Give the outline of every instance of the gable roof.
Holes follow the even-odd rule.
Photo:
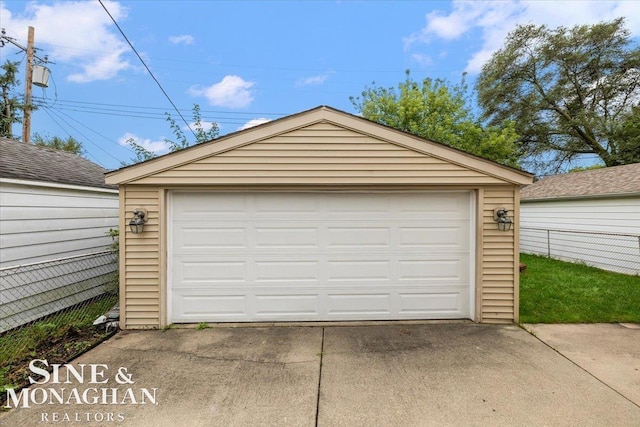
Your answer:
[[[197,162],[210,163],[206,159],[219,158],[254,147],[268,157],[272,156],[283,144],[267,143],[282,136],[297,135],[296,132],[314,128],[323,129],[326,135],[336,135],[342,131],[351,133],[385,145],[395,150],[426,156],[459,166],[463,169],[478,172],[492,178],[492,183],[506,182],[516,184],[529,184],[532,180],[531,174],[478,157],[460,150],[407,133],[330,107],[322,106],[231,134],[141,163],[133,165],[108,173],[107,182],[111,184],[139,183],[154,184],[153,177],[163,175],[163,179],[168,179],[168,172],[175,171]],[[349,137],[344,138],[337,136],[332,139],[322,139],[329,142],[325,145],[318,144],[316,148],[323,152],[307,151],[309,155],[337,158],[342,155],[337,145],[347,148],[352,142]],[[286,161],[303,163],[304,157],[289,157]],[[231,183],[223,180],[216,181],[213,176],[208,176],[210,183]],[[275,178],[269,182],[262,179],[261,183],[275,183]],[[464,183],[464,177],[460,175],[459,184]],[[363,149],[360,153],[368,153],[361,143]],[[298,183],[293,178],[288,183]],[[306,136],[301,136],[297,140],[304,140]]]
[[[617,195],[640,195],[640,163],[632,164],[584,171],[546,177],[524,188],[521,193],[521,200],[558,199],[562,198],[593,197]]]
[[[117,187],[105,183],[104,175],[108,170],[78,155],[60,150],[23,143],[18,141],[0,137],[0,178],[4,178],[37,181],[113,189]]]

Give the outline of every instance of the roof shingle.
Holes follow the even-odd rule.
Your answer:
[[[105,184],[104,174],[108,171],[96,164],[78,155],[60,150],[28,144],[5,138],[0,136],[0,178],[5,178],[40,181],[83,186],[116,189],[116,186]]]
[[[590,197],[612,195],[640,194],[640,163],[632,164],[584,171],[546,177],[522,189],[521,200],[582,197]]]

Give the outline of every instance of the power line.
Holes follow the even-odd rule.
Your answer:
[[[102,103],[70,100],[58,99],[55,101],[61,104],[78,104],[81,106],[86,105],[93,106],[116,107],[123,108],[139,109],[147,111],[150,110],[159,110],[164,111],[165,109],[161,107],[149,106],[141,106],[121,104]],[[247,112],[212,110],[208,110],[200,109],[201,113],[221,114],[226,115],[252,116],[263,115],[280,117],[285,116],[290,113],[262,112]],[[45,98],[34,96],[34,99],[40,99],[44,100]],[[181,111],[192,111],[186,108]]]
[[[114,18],[103,3],[102,0],[98,0],[101,5],[106,12],[129,45],[148,72],[172,106],[182,120],[189,129],[197,141],[197,136],[191,127],[177,107],[171,99],[160,83],[154,75],[141,56],[130,41]]]
[[[53,119],[50,113],[56,114],[59,119],[63,121],[66,125],[72,129],[83,138],[88,142],[96,147],[108,156],[117,161],[121,161],[119,159],[98,145],[94,143],[81,132],[72,125],[62,117],[53,109],[45,109],[45,112]],[[56,122],[59,126],[61,125]]]
[[[97,135],[105,140],[110,143],[120,148],[124,148],[134,153],[134,151],[128,146],[124,146],[116,142],[102,134],[93,129],[92,129],[80,121],[77,120],[71,116],[59,110],[59,108],[45,107],[57,111],[58,114],[64,115],[64,116],[80,125],[89,131]]]
[[[61,130],[67,134],[70,138],[74,138],[73,137],[60,123],[47,111],[45,111],[46,113],[55,124],[59,126]],[[97,163],[104,168],[106,166],[100,162],[96,157],[89,152],[85,150],[85,153],[89,156]]]

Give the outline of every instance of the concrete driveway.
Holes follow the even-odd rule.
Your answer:
[[[480,325],[469,322],[402,322],[389,324],[305,326],[216,327],[202,330],[180,329],[121,333],[72,362],[79,374],[84,363],[84,376],[69,375],[61,369],[57,384],[52,376],[46,384],[34,386],[28,393],[30,406],[14,409],[0,416],[0,426],[30,426],[44,423],[68,425],[184,426],[380,426],[477,425],[481,426],[592,425],[637,426],[640,419],[640,404],[633,389],[593,373],[554,349],[554,340],[563,341],[560,333],[554,332],[548,345],[517,326]],[[620,355],[637,390],[640,365],[640,353],[633,348],[630,355]],[[619,333],[620,349],[630,340],[640,341],[640,331],[609,324]],[[538,336],[545,335],[544,326],[533,326]],[[615,357],[605,363],[617,365]],[[56,394],[64,394],[62,405]]]

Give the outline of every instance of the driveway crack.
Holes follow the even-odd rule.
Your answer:
[[[323,326],[322,329],[321,350],[320,353],[319,374],[318,378],[317,397],[316,407],[315,420],[315,426],[317,427],[318,425],[319,411],[320,405],[322,373],[323,362],[324,350],[325,328]]]

